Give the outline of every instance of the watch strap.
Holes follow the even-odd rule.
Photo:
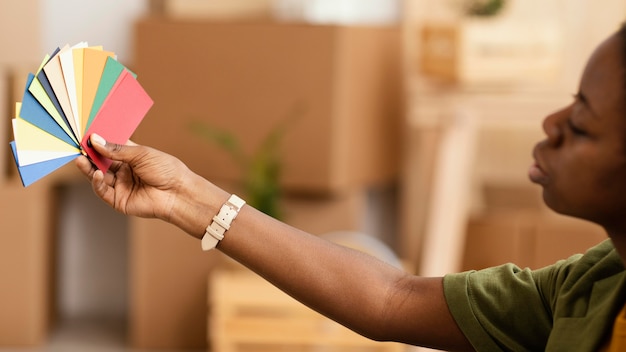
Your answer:
[[[230,228],[232,222],[237,216],[240,210],[245,204],[244,200],[233,194],[222,206],[218,214],[214,216],[211,222],[207,227],[201,242],[202,248],[205,251],[211,250],[217,246],[218,242],[222,240],[226,231]]]

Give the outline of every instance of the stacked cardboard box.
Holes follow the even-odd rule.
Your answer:
[[[0,214],[0,278],[0,346],[11,346],[15,347],[40,345],[46,339],[51,317],[51,283],[50,279],[52,254],[50,245],[53,234],[54,224],[52,212],[54,193],[49,184],[41,183],[28,189],[23,189],[18,179],[8,143],[12,135],[11,120],[14,116],[14,103],[24,87],[25,71],[35,68],[40,55],[39,1],[27,0],[16,2],[3,2],[0,7],[0,45],[3,49],[0,55],[0,134],[2,141],[0,148],[0,198],[3,204]],[[20,35],[14,35],[18,28]]]
[[[145,88],[156,103],[134,136],[135,141],[149,144],[178,156],[194,170],[213,180],[232,180],[241,177],[240,170],[227,152],[193,132],[191,123],[199,121],[231,133],[242,145],[243,152],[251,155],[272,130],[286,119],[293,118],[286,130],[281,145],[284,189],[308,192],[330,192],[388,181],[397,176],[399,163],[401,94],[399,28],[346,27],[264,23],[192,22],[158,19],[149,19],[138,23],[136,45],[136,70]]]
[[[53,192],[49,185],[42,183],[34,185],[27,189],[22,189],[19,181],[15,182],[3,182],[0,186],[0,196],[4,205],[0,217],[2,228],[0,235],[0,304],[0,346],[33,346],[41,344],[46,339],[51,317],[52,238],[54,233]]]
[[[54,293],[55,257],[56,219],[58,215],[56,205],[58,181],[73,173],[67,168],[24,189],[21,183],[8,142],[0,151],[0,198],[4,203],[0,217],[2,228],[0,235],[0,310],[0,346],[37,346],[46,342],[55,317]],[[20,100],[23,93],[26,76],[36,68],[36,64],[16,63],[5,66],[5,70],[1,72],[0,95],[3,119],[0,124],[0,132],[6,142],[12,139],[11,119],[15,116],[15,102]]]

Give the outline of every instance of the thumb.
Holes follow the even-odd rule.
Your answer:
[[[114,160],[126,162],[133,158],[135,155],[133,152],[133,146],[138,146],[133,141],[129,141],[124,145],[108,142],[101,136],[95,133],[90,135],[89,141],[91,145],[98,153],[107,158]]]

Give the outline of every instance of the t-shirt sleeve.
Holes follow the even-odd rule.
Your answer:
[[[543,296],[542,292],[549,288],[540,287],[540,283],[547,281],[537,277],[538,273],[527,269],[521,269],[511,264],[506,264],[501,266],[481,270],[448,275],[444,277],[444,293],[450,310],[460,328],[477,351],[535,351],[544,350],[552,325],[552,318],[550,304]],[[550,275],[550,270],[540,270],[545,275]]]

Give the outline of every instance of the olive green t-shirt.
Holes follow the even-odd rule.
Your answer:
[[[480,270],[444,276],[444,292],[450,310],[460,328],[477,351],[597,351],[610,332],[616,315],[626,300],[625,291],[626,274],[624,267],[610,240],[606,240],[581,255],[576,255],[547,267],[536,270],[522,269],[511,264]]]

